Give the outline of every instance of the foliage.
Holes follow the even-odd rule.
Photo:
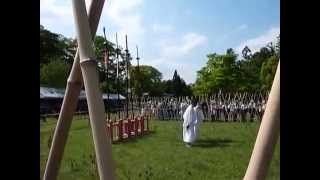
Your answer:
[[[236,64],[236,60],[237,56],[232,49],[228,49],[226,55],[219,55],[215,53],[207,55],[208,59],[207,66],[202,68],[198,73],[198,77],[194,89],[195,94],[211,94],[220,90],[229,92],[237,90],[237,81],[238,69]]]
[[[115,93],[118,92],[117,89],[119,87],[119,94],[123,94],[127,91],[125,90],[126,84],[126,62],[127,62],[125,53],[121,47],[117,50],[117,45],[109,41],[108,40],[105,44],[105,39],[101,36],[96,36],[94,41],[94,45],[96,56],[98,63],[98,70],[101,86],[100,86],[103,92]],[[108,55],[108,73],[107,71],[104,58],[105,59],[104,55],[105,49],[107,49]],[[117,60],[119,63],[119,85],[118,87],[117,84]],[[132,58],[129,54],[128,60],[129,58],[129,68],[131,64],[130,61]]]
[[[209,94],[220,91],[230,92],[237,91],[255,92],[260,91],[267,91],[271,86],[280,54],[280,35],[278,35],[276,44],[270,43],[263,47],[258,51],[252,54],[252,52],[246,45],[242,51],[242,55],[243,59],[237,60],[237,56],[232,49],[228,49],[226,53],[221,55],[213,53],[207,55],[208,59],[206,66],[201,69],[197,72],[197,79],[195,84],[192,88],[196,95],[205,94]]]
[[[185,96],[190,95],[190,92],[187,90],[189,90],[184,80],[178,75],[177,70],[175,70],[174,73],[172,81],[172,91],[175,96]]]
[[[154,96],[158,96],[162,94],[163,90],[162,86],[161,85],[162,74],[155,68],[151,66],[143,65],[139,65],[139,70],[137,66],[132,66],[130,70],[130,74],[131,80],[130,78],[130,83],[132,86],[134,95],[141,96],[143,92],[144,93],[149,93],[149,95]]]
[[[187,85],[183,79],[180,76],[177,71],[178,70],[175,70],[173,76],[173,78],[168,80],[164,80],[162,83],[162,84],[164,88],[164,92],[169,94],[173,94],[175,96],[190,96],[193,94],[192,91],[191,87]]]
[[[263,90],[267,90],[271,89],[271,88],[275,74],[279,60],[279,58],[275,55],[273,56],[271,56],[267,61],[263,63],[261,70],[260,78],[262,82],[263,86],[262,87]]]
[[[98,71],[100,83],[100,87],[103,92],[126,94],[127,90],[127,75],[126,70],[128,65],[130,79],[129,86],[132,86],[134,95],[141,95],[146,92],[153,96],[159,96],[165,93],[173,94],[177,96],[184,96],[210,94],[220,91],[229,92],[240,91],[255,92],[268,90],[271,86],[277,62],[280,57],[280,33],[275,44],[270,43],[263,47],[258,51],[253,53],[246,45],[242,51],[242,60],[238,56],[231,48],[227,50],[225,54],[211,53],[207,55],[208,60],[206,65],[197,72],[197,78],[194,85],[186,85],[185,81],[181,78],[175,69],[172,80],[162,80],[162,75],[156,68],[149,66],[140,66],[140,73],[138,73],[137,67],[131,66],[132,57],[128,51],[128,58],[126,52],[120,45],[117,49],[117,45],[105,39],[101,36],[94,37],[94,46],[98,67]],[[65,37],[59,34],[53,33],[46,29],[40,24],[40,80],[41,84],[53,87],[64,87],[70,70],[77,47],[77,43],[75,39]],[[108,53],[108,72],[105,65],[105,54],[106,48]],[[117,79],[117,62],[119,62],[119,71]]]
[[[71,66],[64,62],[58,61],[52,61],[47,64],[45,64],[41,67],[40,72],[40,83],[41,85],[45,85],[50,87],[59,88],[65,88],[65,87]]]
[[[51,32],[40,25],[40,71],[41,83],[53,87],[64,87],[67,79],[69,70],[73,62],[74,56],[76,52],[77,46],[76,40],[71,38],[67,38],[61,35]],[[116,71],[117,65],[117,48],[115,44],[109,41],[105,45],[105,39],[101,36],[96,36],[94,39],[94,49],[96,54],[96,58],[98,63],[98,71],[99,77],[101,84],[100,86],[103,92],[117,93]],[[125,90],[125,72],[126,62],[125,53],[123,48],[119,47],[118,52],[119,56],[119,92],[124,94]],[[108,69],[108,77],[106,71],[104,63],[104,56],[105,46],[108,50],[109,58]],[[129,67],[130,65],[130,61],[132,58],[129,53]],[[107,83],[107,77],[109,78]],[[61,78],[65,78],[64,80]]]
[[[59,34],[53,33],[48,30],[46,30],[41,24],[40,26],[40,66],[44,65],[42,64],[47,64],[52,61],[58,60],[62,60],[66,62],[70,62],[71,61],[75,51],[74,48],[74,41],[71,39],[66,38],[63,36]]]
[[[277,41],[275,47],[276,54],[280,59],[280,33],[277,37]]]

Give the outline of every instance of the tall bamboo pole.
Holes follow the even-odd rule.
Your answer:
[[[128,47],[127,38],[127,34],[125,37],[126,47],[125,51],[126,55],[125,53],[126,61],[126,78],[127,94],[126,109],[126,118],[129,118],[129,54]]]
[[[120,113],[121,109],[119,108],[120,106],[120,102],[119,87],[119,52],[120,50],[118,44],[117,32],[116,34],[116,51],[117,67],[116,77],[117,79],[117,99],[118,97],[117,103],[118,109],[117,107],[118,111],[118,118],[120,121]]]
[[[109,60],[109,53],[107,45],[108,43],[105,32],[105,27],[103,27],[104,41],[105,41],[104,44],[104,61],[105,65],[106,73],[107,92],[106,91],[107,95],[107,101],[106,105],[107,113],[107,118],[109,122],[111,120],[110,115],[110,109],[108,109],[112,106],[109,106],[109,100],[110,102],[109,97],[110,97],[109,94],[109,66],[108,68]]]
[[[244,179],[245,180],[264,180],[267,174],[269,165],[272,158],[275,146],[279,135],[280,127],[280,59],[278,65],[278,66],[270,93],[269,99],[268,99],[266,108],[260,127],[257,137],[256,141],[251,157]]]
[[[73,0],[73,8],[75,23],[78,44],[80,57],[80,65],[83,76],[83,80],[86,92],[86,95],[88,104],[89,114],[91,125],[94,144],[99,175],[101,180],[111,179],[115,179],[114,168],[114,163],[112,159],[111,147],[111,143],[105,128],[105,110],[101,91],[100,93],[99,85],[97,69],[97,63],[96,58],[93,47],[93,43],[86,11],[85,0]]]
[[[140,85],[141,85],[140,76],[139,61],[140,59],[138,53],[138,46],[136,46],[136,51],[137,55],[136,59],[137,61],[137,81],[139,84]],[[140,91],[142,91],[142,87],[138,86],[139,90],[138,92],[139,92],[138,97],[138,101],[139,113],[141,110],[141,96]]]
[[[130,101],[131,105],[132,119],[136,118],[135,117],[134,108],[134,102],[133,98],[132,87],[130,87]],[[131,77],[132,79],[134,78],[132,77]]]
[[[66,89],[64,98],[57,123],[54,134],[47,162],[46,167],[43,178],[45,180],[56,180],[59,170],[64,150],[65,145],[68,137],[68,133],[70,128],[74,112],[75,112],[78,100],[82,85],[82,76],[79,61],[79,53],[77,48],[77,50],[69,77],[67,81]],[[101,14],[105,0],[93,0],[90,6],[88,16],[92,33],[93,37],[96,31]]]

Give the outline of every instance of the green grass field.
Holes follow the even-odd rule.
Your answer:
[[[193,148],[186,148],[182,142],[182,135],[181,122],[173,121],[156,121],[152,120],[151,125],[152,133],[144,137],[135,139],[131,141],[119,144],[113,144],[112,150],[116,165],[118,179],[147,179],[164,180],[177,179],[181,180],[188,179],[214,179],[223,180],[242,179],[249,161],[259,127],[259,123],[203,123],[200,127],[200,135],[197,142]],[[78,117],[74,119],[66,147],[65,152],[58,179],[65,180],[75,179],[80,180],[98,179],[98,177],[93,155],[94,151],[90,128],[87,121]],[[56,120],[50,119],[45,123],[41,122],[40,137],[40,167],[41,165],[40,176],[42,177],[48,155],[48,140],[56,124]],[[280,179],[280,140],[279,138],[276,148],[273,159],[269,168],[268,179]]]

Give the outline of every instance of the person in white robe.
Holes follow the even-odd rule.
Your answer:
[[[183,101],[180,105],[180,110],[181,120],[183,120],[183,117],[184,113],[186,110],[188,106],[188,104],[187,103]]]
[[[202,122],[203,122],[204,118],[204,114],[200,104],[198,103],[196,107],[194,107],[194,110],[196,114],[195,133],[195,140],[196,140],[198,136],[199,138],[199,127]]]
[[[200,117],[198,120],[197,116],[197,112],[194,109],[197,103],[195,100],[193,100],[186,110],[183,115],[184,120],[183,125],[183,140],[186,144],[187,147],[191,147],[191,145],[195,142],[197,135],[196,136],[197,130],[197,123],[201,122],[200,121]]]

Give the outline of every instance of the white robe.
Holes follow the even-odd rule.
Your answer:
[[[193,143],[196,139],[198,132],[198,124],[202,122],[203,118],[203,113],[197,108],[193,108],[192,105],[189,105],[187,109],[185,111],[183,115],[184,122],[183,123],[183,141],[187,143]],[[187,130],[187,126],[189,125],[189,127]]]
[[[195,141],[195,128],[194,128],[196,121],[196,114],[192,105],[189,105],[187,109],[185,111],[183,115],[183,120],[184,118],[183,125],[183,141],[187,143],[191,143]],[[189,127],[187,130],[187,126],[189,125]]]
[[[181,117],[183,120],[183,116],[186,109],[188,105],[187,104],[183,102],[183,103],[180,104],[180,111]]]
[[[202,124],[204,117],[204,116],[203,112],[200,108],[198,104],[194,109],[194,110],[196,114],[196,119],[195,134],[195,140],[199,135],[199,126],[201,122]]]

